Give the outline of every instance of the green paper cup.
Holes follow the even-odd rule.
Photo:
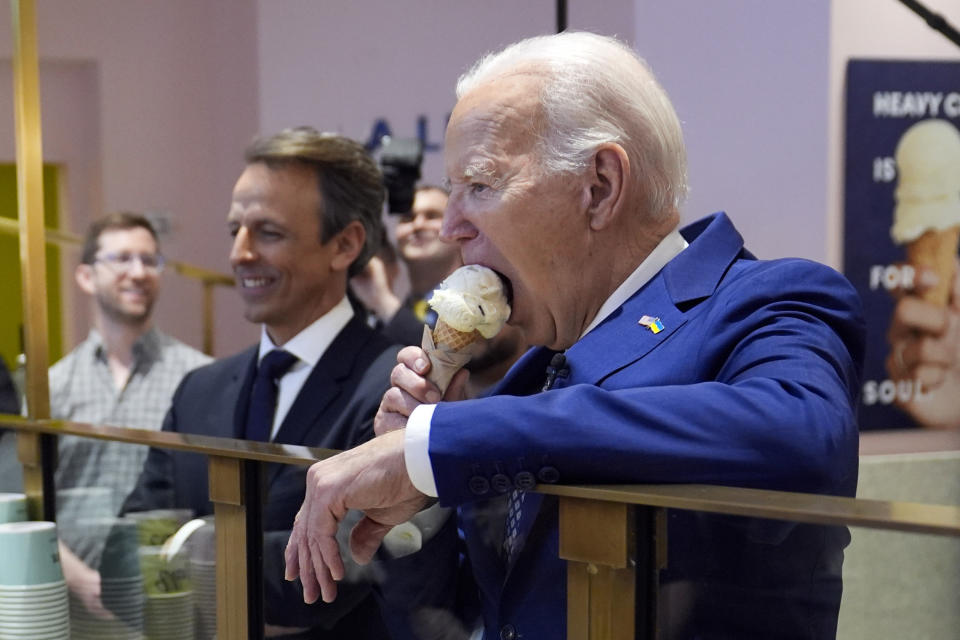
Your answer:
[[[140,565],[144,581],[144,590],[148,596],[179,594],[191,591],[192,587],[189,575],[189,559],[184,553],[167,558],[162,554],[161,547],[140,547]]]
[[[53,522],[16,522],[0,524],[0,556],[3,560],[0,564],[0,586],[27,586],[47,584],[64,581],[58,550],[56,526]]]
[[[140,512],[129,513],[125,516],[138,523],[139,541],[142,546],[160,546],[186,522],[192,518],[193,512],[189,509],[162,509]]]
[[[27,520],[27,503],[25,494],[21,493],[0,493],[0,523],[20,522]]]

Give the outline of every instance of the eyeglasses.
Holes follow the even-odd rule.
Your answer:
[[[105,253],[95,257],[95,262],[99,262],[105,265],[116,273],[129,273],[134,267],[135,263],[139,262],[145,272],[159,273],[162,272],[165,265],[165,260],[162,255],[145,253],[139,254],[127,252],[118,252],[114,253]]]

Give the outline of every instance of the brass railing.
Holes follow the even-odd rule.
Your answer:
[[[560,557],[567,561],[568,638],[579,640],[612,640],[654,637],[658,589],[657,574],[665,562],[667,508],[819,524],[942,535],[960,538],[960,506],[872,500],[702,485],[598,486],[537,486],[534,490],[558,496],[560,507]],[[55,500],[43,492],[43,484],[29,479],[51,475],[57,435],[71,435],[194,452],[209,457],[210,496],[214,506],[218,557],[247,558],[247,562],[222,562],[217,564],[217,623],[222,637],[243,640],[263,638],[262,589],[255,577],[261,574],[259,536],[251,533],[250,522],[260,522],[259,482],[262,463],[306,465],[337,453],[329,450],[49,420],[35,420],[0,414],[0,427],[18,430],[18,448],[33,516],[53,519]]]

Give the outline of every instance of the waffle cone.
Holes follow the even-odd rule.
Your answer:
[[[924,267],[934,271],[939,277],[937,285],[924,291],[920,296],[925,301],[945,307],[948,303],[956,267],[956,261],[960,236],[960,226],[955,226],[942,230],[929,230],[915,240],[906,245],[907,259],[915,268]]]
[[[453,377],[471,358],[473,352],[470,348],[481,336],[476,330],[471,334],[466,334],[455,330],[438,320],[437,326],[432,332],[428,325],[424,327],[422,342],[422,347],[431,363],[431,368],[426,377],[432,382],[444,393]]]
[[[454,351],[460,351],[468,347],[472,344],[484,338],[478,331],[474,330],[468,333],[459,331],[442,321],[438,319],[432,333],[432,335],[435,346],[448,349]]]

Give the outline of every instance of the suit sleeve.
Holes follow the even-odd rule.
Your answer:
[[[431,426],[430,454],[442,504],[458,504],[478,499],[469,489],[471,475],[495,473],[498,467],[511,477],[520,471],[553,470],[554,480],[563,483],[705,483],[809,492],[851,494],[856,482],[857,435],[854,412],[863,348],[863,324],[857,295],[844,278],[823,266],[793,261],[789,268],[766,262],[718,289],[708,301],[691,311],[682,338],[675,335],[644,358],[606,376],[599,384],[579,384],[526,397],[501,396],[437,406]]]

